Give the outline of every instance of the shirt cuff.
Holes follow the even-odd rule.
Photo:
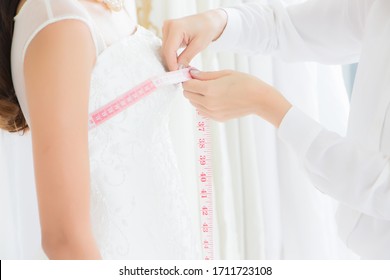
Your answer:
[[[306,154],[311,145],[323,129],[321,125],[305,114],[296,107],[292,107],[288,112],[283,119],[281,124],[278,130],[278,134],[279,138],[285,142],[290,145],[300,158],[303,158]]]
[[[234,48],[238,44],[239,38],[239,34],[241,34],[242,24],[239,10],[232,8],[220,8],[227,13],[227,24],[223,32],[219,38],[215,41],[210,44],[209,48],[214,51],[218,51],[230,49]]]

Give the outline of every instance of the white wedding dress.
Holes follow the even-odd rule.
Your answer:
[[[95,236],[104,259],[200,259],[200,244],[196,232],[198,220],[197,214],[189,209],[185,194],[185,188],[181,182],[168,127],[169,123],[169,112],[174,96],[180,92],[180,86],[171,86],[159,90],[89,133],[89,140],[91,171],[91,212]],[[13,77],[18,98],[25,116],[29,120],[24,84],[23,69],[24,55],[28,45],[37,33],[48,25],[61,20],[72,19],[83,21],[90,29],[96,45],[98,58],[92,74],[89,110],[94,111],[146,79],[165,72],[160,57],[160,40],[151,33],[140,26],[132,36],[127,36],[106,47],[104,37],[95,23],[94,14],[77,0],[28,0],[15,19],[15,28],[12,55]]]

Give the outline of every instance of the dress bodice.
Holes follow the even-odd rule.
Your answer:
[[[181,86],[169,86],[156,91],[112,119],[91,131],[89,137],[92,184],[92,195],[93,214],[95,229],[101,248],[105,248],[104,255],[109,258],[175,258],[193,258],[199,252],[193,239],[190,223],[191,219],[185,199],[169,131],[169,114],[173,99],[180,93]],[[94,111],[145,80],[163,73],[165,71],[160,59],[161,41],[141,26],[135,34],[116,43],[109,47],[99,55],[91,80],[90,111]],[[147,237],[148,242],[139,242]]]

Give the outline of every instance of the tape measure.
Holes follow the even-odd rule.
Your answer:
[[[98,109],[89,115],[89,130],[90,130],[102,124],[113,117],[152,93],[160,87],[176,84],[190,80],[192,78],[189,72],[192,68],[187,68],[181,70],[170,72],[165,73],[162,75],[145,81],[135,87],[112,101],[104,106]]]
[[[197,175],[199,193],[201,229],[202,255],[204,260],[212,260],[214,256],[213,247],[213,191],[212,161],[211,138],[211,130],[208,119],[197,113],[196,122],[196,145],[197,167],[198,177]],[[179,70],[165,73],[160,76],[146,80],[132,89],[110,102],[104,106],[89,114],[89,131],[102,124],[121,112],[130,107],[159,88],[184,82],[192,79],[190,73],[191,67]]]
[[[213,239],[213,186],[212,165],[211,128],[208,119],[197,112],[196,125],[197,152],[198,160],[197,168],[198,174],[198,181],[200,200],[201,234],[203,258],[205,260],[213,260],[214,258],[213,246],[214,248]]]

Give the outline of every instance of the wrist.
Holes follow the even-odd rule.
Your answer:
[[[256,105],[255,114],[266,120],[277,128],[279,127],[288,111],[292,108],[291,104],[279,91],[272,87],[268,85],[264,85],[260,80],[259,82],[263,84],[259,84],[254,90],[255,100],[254,104]]]
[[[275,106],[275,110],[274,111],[272,124],[277,128],[279,128],[283,120],[288,112],[292,107],[292,104],[289,102],[279,93],[279,101],[277,102],[277,106]]]
[[[207,12],[210,19],[212,23],[213,29],[215,30],[213,38],[213,41],[215,41],[221,36],[225,29],[227,24],[228,16],[225,10],[221,9],[216,9],[208,12]]]

